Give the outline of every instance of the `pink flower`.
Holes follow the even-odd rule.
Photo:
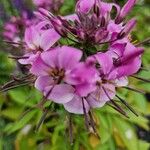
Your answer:
[[[143,52],[143,48],[136,47],[128,41],[124,42],[124,40],[120,41],[119,43],[119,41],[115,43],[111,46],[110,51],[112,51],[114,56],[113,55],[114,63],[114,69],[112,73],[112,74],[116,74],[113,76],[119,78],[123,76],[127,76],[131,75],[135,73],[140,69],[141,65],[141,56]]]
[[[25,38],[26,48],[27,54],[23,55],[26,57],[26,56],[30,57],[26,59],[21,59],[18,61],[22,64],[31,64],[37,57],[40,52],[48,50],[60,39],[60,36],[54,29],[50,27],[49,29],[44,29],[45,25],[46,27],[46,22],[41,22],[37,25],[33,25],[27,28],[25,32]],[[34,57],[35,59],[33,59]]]
[[[3,34],[4,38],[9,40],[13,40],[18,32],[17,26],[10,22],[7,22],[4,27],[4,31]]]
[[[71,71],[67,76],[66,79],[67,83],[68,83],[75,86],[76,91],[77,95],[81,96],[82,97],[86,97],[88,94],[96,89],[96,82],[99,78],[97,70],[92,66],[86,63],[82,62],[80,63],[72,70]]]
[[[96,83],[98,79],[99,81],[99,76],[98,72],[94,66],[87,62],[84,62],[86,63],[80,62],[66,77],[66,79],[67,83],[73,85],[75,89],[75,95],[73,99],[67,103],[64,104],[65,109],[71,113],[82,114],[83,114],[85,110],[87,114],[91,107],[88,102],[86,98],[90,93],[96,90]],[[84,109],[83,107],[84,104]]]
[[[25,34],[25,41],[27,45],[27,47],[29,50],[38,51],[38,50],[40,51],[44,51],[49,49],[60,37],[54,29],[52,28],[45,30],[41,29],[44,28],[44,24],[42,27],[40,22],[38,25],[34,25],[29,27],[29,28],[26,29]]]
[[[67,84],[65,78],[66,76],[71,70],[73,68],[76,66],[81,58],[82,54],[83,53],[79,50],[71,47],[63,46],[64,47],[59,47],[52,49],[52,50],[41,53],[41,54],[32,65],[31,72],[32,73],[37,76],[37,79],[35,83],[35,87],[41,91],[47,98],[57,103],[66,103],[70,101],[74,96],[75,90],[72,85]],[[48,92],[51,91],[50,93]]]
[[[4,24],[4,30],[3,35],[5,39],[10,41],[13,42],[20,42],[22,40],[22,36],[21,36],[24,31],[26,27],[34,22],[34,21],[35,20],[31,19],[32,20],[28,19],[27,12],[22,12],[21,16],[15,17],[17,16],[12,16],[9,21]]]
[[[97,79],[97,87],[95,91],[90,94],[87,98],[88,104],[89,102],[90,107],[101,107],[108,101],[109,101],[115,97],[116,91],[115,89],[116,87],[125,86],[128,84],[126,77],[115,78],[111,78],[113,77],[113,73],[112,73],[114,68],[113,63],[113,56],[111,52],[109,51],[105,53],[99,53],[93,56],[95,60],[95,63],[99,63],[96,65],[99,65],[97,69],[99,70],[99,75],[100,77],[98,81]]]

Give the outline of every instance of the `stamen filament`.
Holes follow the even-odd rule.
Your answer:
[[[85,121],[85,125],[87,130],[89,131],[89,124],[88,117],[86,111],[85,104],[84,103],[84,99],[82,97],[82,102],[83,110]]]
[[[128,86],[129,87],[122,87],[127,89],[133,91],[137,93],[144,94],[146,94],[146,92],[140,89],[136,89],[132,87]]]
[[[147,79],[133,75],[130,77],[132,77],[145,82],[150,82],[150,79]]]
[[[129,118],[129,117],[126,113],[116,102],[112,100],[107,92],[103,86],[102,88],[104,91],[106,95],[109,99],[111,104],[113,104],[117,111],[119,112],[126,117]]]
[[[131,112],[137,116],[139,116],[136,112],[127,102],[117,95],[115,96],[128,108]]]

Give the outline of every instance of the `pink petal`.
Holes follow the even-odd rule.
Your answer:
[[[44,63],[53,68],[58,67],[58,57],[60,49],[61,48],[57,47],[48,51],[43,52],[41,55],[41,57],[44,62]]]
[[[44,33],[41,35],[41,41],[40,46],[43,50],[47,50],[60,39],[60,35],[53,29],[50,29],[42,32]]]
[[[104,106],[107,101],[103,100],[99,101],[101,100],[97,97],[95,96],[100,93],[98,92],[100,91],[97,91],[92,93],[88,96],[87,101],[88,103],[91,108],[99,108]],[[96,93],[97,93],[97,94],[96,95]]]
[[[105,53],[99,53],[95,55],[96,58],[100,65],[100,67],[101,67],[104,74],[108,74],[111,70],[113,66],[113,62],[112,55],[109,51]]]
[[[88,66],[90,65],[82,62],[80,63],[78,63],[74,69],[68,74],[66,75],[66,79],[65,81],[70,84],[75,85],[79,85],[87,83],[91,84],[90,83],[94,84],[92,83],[94,83],[99,79],[99,75],[97,71],[93,66]]]
[[[121,31],[123,28],[122,24],[115,24],[115,22],[111,20],[110,22],[109,20],[109,25],[108,23],[107,29],[110,33],[114,33],[114,32],[118,33],[121,32]]]
[[[48,99],[49,99],[57,103],[63,104],[68,102],[71,101],[74,96],[74,93],[75,91],[73,87],[69,85],[65,84],[58,84],[60,85],[55,85],[52,91],[48,97]],[[45,90],[48,92],[46,88]]]
[[[76,9],[78,11],[80,11],[84,13],[88,13],[90,11],[94,4],[95,0],[88,0],[88,3],[87,0],[80,0],[77,2]]]
[[[130,61],[127,62],[129,63],[124,64],[124,65],[117,68],[116,69],[118,73],[118,76],[117,77],[119,78],[123,76],[127,76],[131,75],[135,73],[140,69],[141,65],[141,58],[139,57],[136,58]]]
[[[107,101],[105,102],[109,101],[111,101],[109,100],[114,98],[116,93],[115,88],[116,87],[112,84],[107,83],[102,85],[104,87],[102,88],[101,86],[100,91],[100,96],[99,101]],[[105,88],[105,92],[104,90]],[[106,93],[107,91],[107,95]]]
[[[84,114],[82,100],[82,98],[76,95],[75,95],[73,99],[69,102],[64,104],[64,107],[68,112],[76,114]],[[88,112],[90,108],[87,102],[86,101],[85,99],[84,101],[85,109],[87,113],[88,113]]]
[[[43,61],[40,56],[36,59],[35,63],[34,61],[30,70],[30,72],[34,74],[35,75],[40,76],[43,75],[41,76],[48,75],[48,71],[49,72],[51,68],[43,62]]]
[[[129,85],[128,84],[128,78],[126,77],[123,77],[119,78],[115,80],[115,84],[117,87],[121,87]]]
[[[53,85],[54,81],[53,80],[50,76],[41,76],[37,78],[35,82],[35,88],[36,88],[40,91],[44,92],[45,88],[51,85]]]
[[[74,68],[77,63],[78,63],[82,56],[82,51],[79,50],[75,48],[66,46],[62,46],[64,47],[60,47],[62,48],[60,49],[58,59],[59,63],[59,67],[62,68],[66,69],[70,69]]]
[[[80,84],[76,86],[76,93],[81,96],[84,97],[88,96],[87,95],[95,90],[96,90],[96,84],[86,83],[85,84],[81,84],[80,86]]]
[[[23,56],[24,57],[29,57],[24,59],[19,59],[18,61],[19,63],[24,65],[31,64],[38,58],[40,54],[38,53],[34,54],[32,53],[28,53]]]
[[[25,41],[28,47],[32,49],[36,49],[34,48],[39,47],[40,41],[40,37],[39,33],[35,30],[34,26],[32,26],[28,28],[25,30]]]
[[[103,84],[103,86],[102,84],[103,88],[101,87],[97,88],[97,90],[89,95],[88,99],[87,99],[90,106],[90,107],[97,108],[95,107],[100,107],[104,106],[104,105],[107,101],[111,101],[109,100],[114,98],[116,93],[115,90],[115,86],[111,84]],[[104,87],[105,91],[103,89]],[[107,95],[106,93],[107,91]]]
[[[118,5],[114,3],[109,3],[101,2],[101,0],[99,5],[100,7],[100,11],[102,16],[106,16],[107,14],[111,12],[113,5],[116,9],[117,11],[117,15],[120,11],[120,9],[119,5]]]

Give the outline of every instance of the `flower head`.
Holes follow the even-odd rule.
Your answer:
[[[33,74],[37,76],[37,79],[35,83],[35,87],[41,91],[42,91],[45,96],[47,95],[47,98],[57,103],[64,103],[68,102],[73,98],[75,90],[74,89],[71,85],[67,84],[65,79],[66,75],[70,72],[72,68],[74,68],[81,58],[82,54],[83,53],[79,50],[71,47],[64,46],[62,47],[58,47],[42,53],[36,60],[32,65],[31,70],[30,70]],[[48,92],[51,91],[51,93]]]
[[[25,30],[25,36],[24,40],[26,49],[25,50],[25,56],[29,58],[18,60],[23,64],[30,64],[30,73],[36,77],[35,87],[42,92],[45,98],[57,103],[63,104],[64,107],[68,112],[78,114],[85,114],[89,113],[90,109],[97,107],[101,107],[105,105],[105,103],[111,103],[113,107],[125,114],[120,107],[113,100],[117,95],[117,89],[119,88],[128,86],[128,77],[136,73],[141,68],[141,56],[143,52],[143,48],[135,46],[129,39],[130,34],[136,24],[136,19],[133,18],[128,21],[124,21],[126,16],[135,4],[135,0],[130,0],[121,8],[117,3],[107,3],[100,0],[79,0],[76,5],[75,9],[75,13],[67,16],[56,16],[43,8],[39,8],[39,11],[35,13],[40,18],[38,24],[30,26]],[[39,5],[43,5],[46,1],[39,1]],[[114,13],[114,7],[117,12]],[[61,37],[63,40],[59,40]]]

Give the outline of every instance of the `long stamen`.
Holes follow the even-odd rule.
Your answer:
[[[89,131],[89,125],[88,118],[85,106],[83,97],[82,99],[82,102],[83,110],[85,121],[85,125],[87,130]]]
[[[47,92],[46,96],[42,96],[44,97],[41,99],[39,104],[37,104],[37,107],[42,108],[43,106],[46,102],[48,97],[52,91],[55,85],[55,83],[52,88]]]
[[[73,128],[72,117],[70,113],[69,116],[69,132],[70,144],[73,145]]]
[[[129,118],[129,117],[125,111],[119,106],[121,105],[118,105],[115,101],[111,100],[111,103],[118,109],[121,114],[128,118]]]
[[[133,75],[130,77],[132,77],[145,82],[150,82],[150,79],[147,79]]]
[[[48,113],[50,106],[51,108],[52,103],[51,101],[51,105],[50,103],[49,108],[45,109],[43,114],[38,123],[36,127],[35,132],[39,130],[40,127],[44,121]]]
[[[15,59],[28,59],[30,57],[26,56],[8,56],[8,58]]]
[[[6,88],[8,87],[15,84],[15,83],[18,84],[18,82],[21,82],[21,81],[23,82],[35,76],[33,76],[32,74],[29,74],[23,77],[20,78],[14,76],[12,76],[13,80],[10,81],[4,84],[1,88],[3,89],[3,88]],[[17,83],[16,82],[17,82]]]
[[[136,89],[130,86],[126,86],[128,87],[122,87],[127,89],[133,91],[137,93],[144,94],[146,94],[146,92],[140,89]]]
[[[124,112],[123,114],[121,110],[120,112],[120,109],[119,109],[113,105],[111,105],[111,104],[107,102],[106,104],[111,107],[118,112],[124,116]],[[127,116],[127,118],[128,118],[128,117]]]
[[[114,42],[119,39],[115,39],[111,41],[109,41],[98,43],[98,45],[105,44],[109,43]]]
[[[148,71],[149,73],[150,69],[143,67],[139,68],[144,71]]]
[[[150,37],[148,38],[143,41],[136,44],[135,46],[138,46],[136,47],[146,44],[150,44]]]
[[[11,41],[3,40],[3,42],[15,45],[22,45],[24,43],[20,43]]]
[[[113,109],[115,107],[118,112],[119,112],[126,117],[129,118],[129,117],[126,113],[116,102],[112,100],[107,92],[103,86],[102,88],[104,91],[106,95],[109,99],[111,104],[114,105]]]
[[[47,115],[49,110],[47,109],[46,109],[43,114],[38,123],[36,127],[35,132],[37,132],[44,121]]]
[[[2,86],[0,88],[0,92],[5,92],[12,89],[16,88],[20,86],[23,86],[33,83],[35,80],[33,75],[29,74],[30,75],[27,75],[21,78],[13,77],[13,80],[12,80],[8,82]]]
[[[27,81],[29,82],[20,83],[22,84],[15,85],[5,88],[0,89],[0,92],[5,92],[9,90],[14,89],[18,87],[25,86],[30,84],[34,82],[35,81]]]
[[[117,95],[115,96],[128,108],[131,112],[137,116],[139,116],[136,112],[127,102]]]
[[[100,137],[97,132],[96,127],[96,125],[94,121],[93,116],[91,111],[89,111],[90,122],[94,132],[96,136],[100,139]]]

